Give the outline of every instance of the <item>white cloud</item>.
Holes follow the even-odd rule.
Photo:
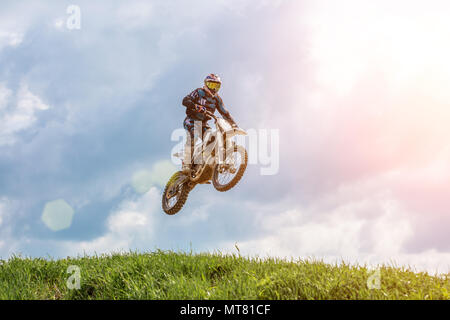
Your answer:
[[[45,5],[34,2],[19,2],[17,1],[9,3],[6,1],[2,1],[2,9],[0,13],[0,51],[7,47],[14,48],[20,46],[24,39],[28,30],[35,21],[42,22],[42,11],[45,7]]]
[[[15,96],[15,101],[12,101],[12,91],[3,84],[0,84],[0,123],[2,124],[0,128],[0,146],[14,144],[16,140],[15,134],[32,126],[37,119],[36,114],[39,111],[45,110],[49,108],[40,98],[32,93],[28,88],[27,84],[22,83],[18,91]]]
[[[303,258],[311,257],[333,263],[344,261],[351,263],[377,265],[375,264],[395,262],[398,266],[410,266],[433,273],[437,271],[443,273],[448,272],[450,267],[450,254],[439,252],[433,249],[429,249],[424,252],[411,254],[405,248],[405,244],[414,237],[415,220],[389,192],[376,191],[376,182],[368,182],[354,184],[340,189],[334,193],[317,200],[313,206],[285,211],[278,214],[273,212],[266,218],[262,217],[259,224],[260,234],[252,239],[238,242],[241,253],[249,255]],[[235,252],[234,246],[235,242],[225,242],[221,246],[225,252]]]
[[[116,233],[120,235],[126,235],[133,234],[134,231],[142,227],[149,226],[149,217],[142,212],[136,211],[136,203],[132,203],[131,207],[125,208],[118,212],[112,215],[109,219],[108,227],[111,232]]]
[[[1,31],[0,29],[0,50],[7,46],[16,47],[23,41],[23,34],[19,32],[13,32]]]
[[[160,204],[160,194],[159,190],[153,187],[145,194],[134,200],[126,200],[120,204],[118,209],[111,214],[107,220],[107,231],[101,236],[90,241],[74,242],[65,242],[62,246],[63,254],[66,255],[70,254],[75,255],[83,252],[89,254],[114,252],[136,248],[149,245],[153,238],[156,226],[155,213],[156,209]]]
[[[134,172],[131,180],[131,184],[135,191],[139,193],[145,193],[153,186],[164,187],[167,182],[172,175],[177,169],[171,162],[166,160],[161,161],[157,162],[152,166],[151,170],[143,169]]]
[[[137,28],[142,27],[149,24],[155,17],[152,16],[153,12],[153,5],[148,2],[131,2],[120,6],[117,10],[117,21],[123,26],[128,29],[133,29]]]
[[[52,246],[56,246],[61,256],[84,254],[107,254],[113,252],[126,252],[135,249],[148,250],[153,245],[160,244],[159,239],[154,237],[158,234],[162,225],[172,228],[188,228],[196,223],[203,222],[209,219],[212,206],[211,203],[180,214],[175,219],[164,215],[161,210],[161,192],[157,187],[152,187],[148,192],[133,199],[124,200],[110,215],[106,222],[106,230],[101,236],[89,241],[65,241],[57,243],[52,242]],[[165,218],[164,223],[159,219],[160,217]]]
[[[12,91],[6,87],[3,83],[0,83],[0,112],[1,110],[6,108],[12,93]]]
[[[210,216],[211,208],[213,208],[213,203],[208,203],[210,204],[203,205],[186,212],[186,211],[180,213],[176,220],[170,221],[169,224],[173,226],[180,226],[188,228],[196,223],[204,222],[208,220]]]

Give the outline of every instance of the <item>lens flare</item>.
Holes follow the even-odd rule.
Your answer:
[[[69,228],[71,226],[74,213],[73,208],[63,199],[51,201],[46,203],[41,217],[42,220],[47,227],[53,231],[58,231]]]

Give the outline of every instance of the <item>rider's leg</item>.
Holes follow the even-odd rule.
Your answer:
[[[187,133],[187,137],[185,147],[183,166],[182,172],[186,173],[190,173],[193,164],[200,164],[203,159],[201,156],[194,155],[195,143],[198,139],[203,140],[204,135],[206,131],[211,129],[207,124],[197,120],[186,118],[184,122],[184,127]]]
[[[214,146],[213,141],[214,143],[215,138],[212,131],[210,125],[209,127],[207,123],[205,123],[202,128],[203,138],[203,148],[202,153],[203,151],[202,160],[204,161],[208,161],[213,151]]]
[[[187,118],[186,118],[184,122],[184,127],[186,131],[186,140],[184,150],[183,162],[182,169],[183,173],[188,174],[189,174],[191,170],[192,156],[194,149],[194,123],[193,119]]]

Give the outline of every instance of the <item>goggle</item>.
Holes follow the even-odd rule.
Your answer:
[[[220,89],[221,85],[221,83],[215,82],[206,82],[207,87],[210,89],[217,91]]]

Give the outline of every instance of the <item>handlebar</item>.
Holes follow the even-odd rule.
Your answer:
[[[218,117],[217,117],[211,112],[205,109],[205,111],[203,113],[208,117],[211,119],[214,119],[215,123],[216,122],[218,121]]]
[[[216,121],[217,121],[217,117],[212,113],[206,110],[205,110],[204,114],[205,114],[209,117],[215,120]]]
[[[210,118],[214,119],[214,120],[217,125],[218,120],[218,116],[217,118],[214,114],[207,110],[206,109],[203,113]],[[238,127],[237,126],[236,124],[233,124],[231,125],[234,131],[238,133],[237,134],[247,135],[247,133]]]

